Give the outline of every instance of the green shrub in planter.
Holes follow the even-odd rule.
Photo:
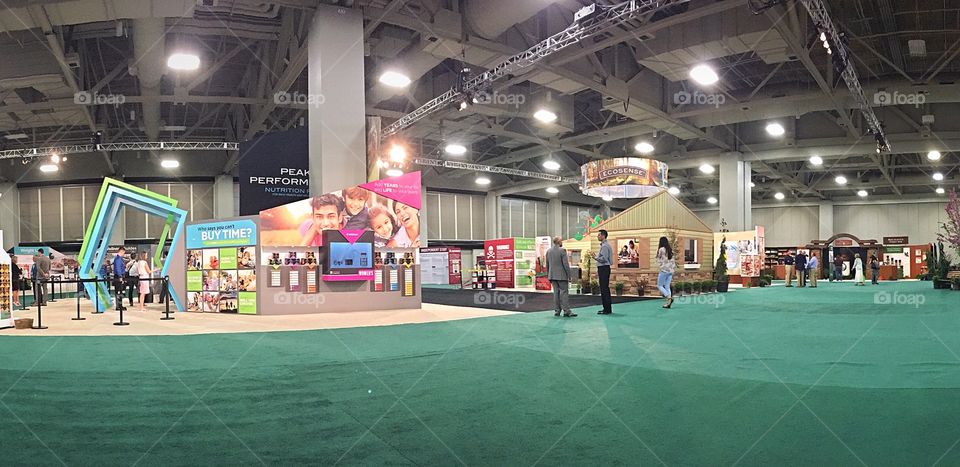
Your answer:
[[[617,296],[621,296],[623,293],[625,286],[626,285],[622,282],[619,281],[614,283],[614,289]]]
[[[671,284],[672,293],[676,295],[683,295],[685,291],[685,283],[682,281],[676,281]]]
[[[600,293],[600,286],[598,281],[597,280],[593,280],[591,281],[590,282],[590,288],[593,295],[599,295]]]

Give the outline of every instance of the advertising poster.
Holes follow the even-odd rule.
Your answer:
[[[515,286],[514,277],[514,238],[502,238],[504,239],[484,240],[485,263],[487,269],[494,271],[495,279],[495,284],[497,288],[512,288]]]
[[[256,314],[256,252],[257,230],[256,223],[249,219],[186,225],[186,236],[188,311],[205,312],[245,313]],[[245,294],[247,301],[241,300],[241,294]]]
[[[535,269],[536,277],[534,285],[536,290],[551,290],[551,285],[547,275],[546,258],[546,253],[552,245],[552,239],[548,236],[535,237],[535,251],[537,264]]]
[[[515,287],[529,287],[534,286],[538,256],[535,249],[535,238],[515,237],[514,240],[515,276]]]
[[[715,258],[718,257],[721,240],[725,239],[727,274],[733,276],[758,277],[760,273],[758,268],[755,276],[743,274],[744,262],[758,257],[762,268],[764,253],[763,226],[758,226],[753,230],[745,231],[714,233]]]
[[[378,248],[418,248],[420,244],[420,172],[412,172],[400,176],[371,182],[266,210],[260,212],[261,224],[261,244],[266,247],[318,247],[322,245],[322,231],[327,230],[371,230],[374,234],[374,246]]]
[[[272,132],[240,143],[238,159],[240,203],[240,216],[255,215],[261,211],[309,197],[309,165],[307,127],[302,127],[281,132]]]
[[[639,258],[638,241],[634,239],[627,239],[619,238],[616,240],[617,250],[617,268],[639,268]]]
[[[633,157],[621,157],[591,161],[581,166],[581,189],[583,193],[592,196],[637,197],[646,197],[651,196],[659,192],[661,187],[666,185],[667,175],[667,164],[657,160]]]

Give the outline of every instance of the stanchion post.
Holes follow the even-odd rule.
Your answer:
[[[87,318],[81,317],[80,292],[82,285],[82,280],[78,275],[76,283],[77,284],[76,301],[76,317],[71,320],[84,320]]]
[[[34,329],[39,329],[37,330],[47,329],[48,327],[42,325],[42,309],[43,301],[36,301],[38,307],[37,312],[37,324],[31,327]],[[36,279],[34,277],[34,284],[38,288]]]
[[[176,318],[170,316],[170,301],[171,295],[169,289],[169,276],[166,276],[162,279],[163,283],[164,298],[165,306],[165,316],[160,319],[163,320],[172,320]]]
[[[48,282],[50,285],[50,293],[49,302],[56,302],[56,284],[54,276],[50,276],[47,280],[42,282]],[[48,299],[44,296],[44,300]]]
[[[125,326],[131,324],[129,323],[124,321],[123,318],[123,312],[124,308],[122,304],[122,295],[118,293],[118,300],[120,301],[119,312],[119,321],[114,323],[113,324],[117,326]]]

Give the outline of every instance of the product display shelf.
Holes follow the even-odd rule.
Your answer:
[[[471,272],[471,276],[473,287],[473,289],[492,289],[496,287],[496,278],[495,271],[486,269],[476,269]]]

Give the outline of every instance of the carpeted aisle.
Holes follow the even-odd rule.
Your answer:
[[[0,337],[0,431],[4,465],[255,465],[259,464],[432,465],[770,465],[960,465],[960,293],[933,290],[929,283],[903,282],[870,287],[823,283],[816,289],[764,288],[682,299],[671,311],[661,310],[659,300],[617,304],[611,317],[584,313],[573,319],[554,318],[550,312],[414,325],[316,331],[152,337]]]
[[[496,290],[451,289],[428,287],[423,287],[422,292],[423,302],[450,306],[484,308],[517,312],[527,312],[552,311],[556,308],[552,293],[509,290]],[[594,307],[595,311],[601,309],[601,299],[600,295],[570,293],[569,298],[570,308]],[[656,298],[648,296],[643,297],[622,295],[622,296],[613,295],[610,300],[613,305],[638,301],[660,299],[658,294]]]

